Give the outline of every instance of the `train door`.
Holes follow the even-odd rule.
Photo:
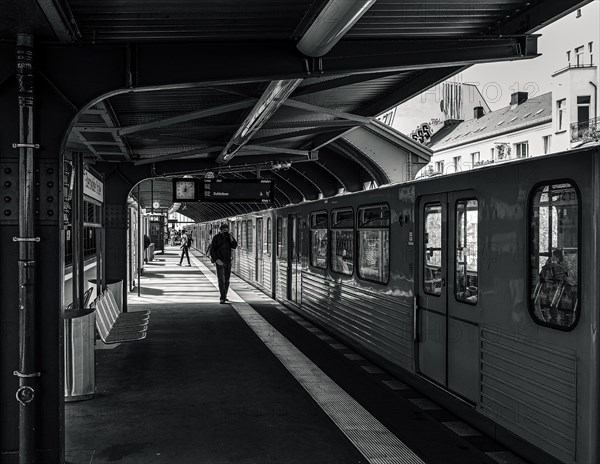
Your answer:
[[[288,215],[288,247],[287,284],[287,299],[296,303],[298,302],[298,273],[300,268],[298,248],[299,240],[299,236],[298,217],[295,215]]]
[[[418,362],[419,369],[422,374],[442,385],[446,385],[447,372],[446,366],[447,324],[447,292],[446,288],[447,278],[447,194],[424,196],[419,203],[420,221],[418,292]]]
[[[264,259],[263,232],[263,218],[257,218],[256,223],[256,281],[259,285],[263,285]]]
[[[479,312],[477,308],[478,290],[478,204],[472,192],[461,192],[449,195],[443,194],[424,197],[419,203],[421,220],[420,227],[418,304],[419,337],[418,358],[420,372],[455,393],[473,402],[477,400],[479,389]]]

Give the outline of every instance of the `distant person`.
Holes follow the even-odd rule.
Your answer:
[[[190,242],[189,238],[185,232],[181,234],[181,240],[180,249],[182,250],[180,258],[180,261],[178,265],[181,266],[183,261],[184,256],[187,258],[188,266],[191,266],[189,255],[188,251],[190,246]]]
[[[230,281],[232,249],[237,248],[237,242],[229,232],[229,227],[227,223],[223,223],[220,227],[220,232],[213,237],[210,247],[210,252],[211,262],[216,264],[219,289],[220,293],[220,303],[224,304],[230,300],[226,299]]]
[[[147,248],[149,247],[151,243],[151,239],[147,236],[149,235],[144,234],[144,259],[146,263],[148,262],[148,258],[146,252]]]

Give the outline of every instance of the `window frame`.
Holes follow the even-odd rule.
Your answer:
[[[535,324],[555,330],[566,332],[571,332],[577,327],[582,313],[581,300],[581,255],[582,231],[582,215],[581,192],[576,182],[570,178],[557,178],[559,179],[546,180],[535,183],[530,189],[528,193],[526,219],[526,264],[527,306],[528,312],[531,319]],[[539,320],[535,315],[535,309],[532,304],[531,267],[532,239],[531,218],[535,193],[541,186],[569,183],[575,190],[577,197],[578,216],[577,227],[578,254],[577,265],[577,283],[578,309],[573,322],[569,327],[560,326]]]
[[[388,285],[391,277],[391,258],[393,255],[392,251],[391,230],[392,219],[391,215],[392,211],[388,202],[381,202],[358,205],[356,209],[355,227],[356,267],[356,274],[357,278],[363,281],[369,282],[381,285]],[[361,228],[359,219],[360,215],[360,210],[366,208],[375,207],[378,206],[385,206],[388,210],[389,215],[387,228],[388,234],[388,266],[387,279],[384,281],[375,280],[367,278],[361,276],[359,262],[359,238],[361,229],[376,229],[367,227]]]
[[[566,122],[566,98],[564,98],[556,101],[556,105],[557,115],[556,113],[557,121],[557,131],[561,131],[566,130],[565,126]]]
[[[454,221],[455,228],[454,233],[454,242],[453,246],[454,250],[454,290],[453,292],[455,300],[459,303],[466,304],[472,306],[477,306],[480,299],[479,283],[480,273],[480,246],[479,248],[480,240],[480,213],[479,200],[475,195],[470,197],[460,198],[455,201],[454,208],[454,212],[457,213],[458,209],[458,203],[463,202],[467,203],[473,200],[477,202],[477,225],[478,223],[477,232],[477,283],[478,281],[477,301],[473,303],[466,300],[462,300],[458,299],[456,290],[457,274],[457,264],[458,260],[457,255],[458,250],[456,245],[457,235],[457,227],[456,229],[457,221],[455,216]]]
[[[357,237],[356,233],[357,229],[357,222],[358,222],[354,207],[350,206],[351,207],[343,207],[332,209],[330,212],[330,221],[331,225],[328,229],[329,233],[328,246],[332,241],[335,230],[347,231],[350,229],[344,228],[338,228],[334,227],[332,218],[335,212],[351,212],[352,218],[352,248],[353,246],[352,255],[352,273],[346,273],[334,270],[332,261],[333,257],[333,252],[329,252],[329,268],[331,272],[344,276],[349,277],[353,276],[356,266],[356,255]]]
[[[525,159],[530,157],[529,154],[529,144],[527,139],[526,141],[516,142],[512,145],[514,145],[515,159]],[[524,147],[526,148],[526,153],[524,157],[523,155],[523,150],[518,149]]]
[[[322,271],[326,271],[329,269],[330,243],[330,237],[329,214],[327,209],[320,210],[309,212],[309,258],[309,267],[313,269],[317,269]],[[324,214],[327,222],[324,229],[326,232],[327,242],[325,262],[325,266],[321,267],[313,264],[313,230],[323,230],[323,228],[313,228],[312,221],[313,217],[319,214]]]

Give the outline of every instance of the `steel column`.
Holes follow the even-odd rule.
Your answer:
[[[19,402],[19,464],[35,464],[35,389],[37,385],[36,377],[40,375],[36,370],[35,347],[35,269],[36,265],[35,256],[35,181],[33,129],[34,107],[33,36],[25,34],[18,34],[16,51],[19,117],[19,143],[12,146],[19,149],[19,237],[14,238],[19,247],[18,275],[19,287],[18,307],[19,311],[19,371],[14,372],[19,378],[19,387],[15,396]]]

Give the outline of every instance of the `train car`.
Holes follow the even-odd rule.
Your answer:
[[[338,337],[441,404],[534,462],[600,463],[598,418],[600,393],[598,327],[600,312],[599,278],[600,274],[600,154],[597,146],[542,157],[526,159],[442,177],[414,181],[231,218],[238,244],[235,273]]]

